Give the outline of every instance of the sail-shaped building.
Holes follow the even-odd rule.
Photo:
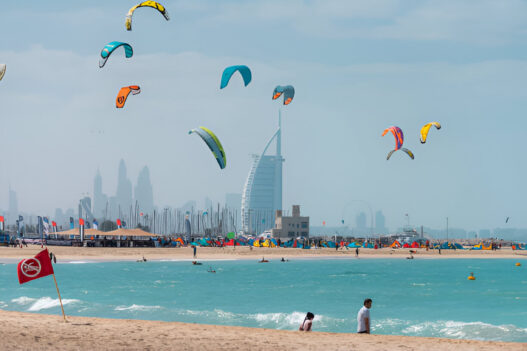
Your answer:
[[[258,155],[252,155],[253,159],[252,165],[243,189],[241,210],[242,222],[242,226],[245,233],[252,234],[260,234],[265,231],[274,227],[276,211],[282,209],[282,163],[285,161],[281,154],[281,113],[279,110],[279,121],[277,130],[267,143],[262,153]],[[274,155],[267,155],[266,153],[274,141],[276,146],[276,151]]]

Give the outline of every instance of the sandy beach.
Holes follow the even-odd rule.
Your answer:
[[[57,256],[58,261],[85,260],[91,261],[134,260],[144,257],[149,260],[193,260],[193,252],[191,247],[175,248],[98,248],[51,246],[47,248]],[[268,248],[230,247],[220,248],[198,247],[197,252],[198,259],[214,260],[233,259],[260,259],[264,257],[268,259],[293,258],[355,258],[355,249],[336,250],[327,248],[321,249],[311,249],[307,250],[287,248]],[[440,255],[437,250],[411,249],[418,252],[414,254],[414,259],[432,258],[502,258],[527,259],[527,251],[513,251],[510,247],[495,251],[485,250],[481,251],[463,250],[442,250]],[[40,245],[31,245],[24,248],[0,247],[0,262],[9,263],[35,255],[41,250]],[[383,248],[378,250],[361,248],[359,252],[359,258],[397,258],[404,259],[409,256],[409,249],[399,249]]]
[[[134,320],[120,320],[80,317],[68,317],[68,323],[64,323],[61,316],[35,314],[16,312],[0,311],[0,327],[2,334],[0,349],[5,350],[276,350],[391,350],[508,350],[527,350],[526,344],[400,336],[323,333],[318,332],[304,333],[292,331],[183,323]]]

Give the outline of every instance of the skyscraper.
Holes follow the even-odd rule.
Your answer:
[[[122,212],[127,213],[129,209],[132,204],[132,185],[131,181],[127,178],[127,172],[124,160],[121,159],[119,164],[118,177],[117,189],[115,202],[117,206],[120,206]]]
[[[140,172],[138,177],[137,184],[134,190],[134,197],[138,204],[139,208],[141,212],[149,213],[153,212],[154,206],[153,193],[153,189],[150,178],[149,171],[148,167],[146,165]]]
[[[102,190],[102,178],[99,171],[97,169],[97,173],[94,179],[93,204],[93,214],[95,217],[100,219],[105,217],[105,213],[107,201],[108,200],[107,195],[104,194]]]
[[[281,115],[279,111],[279,120],[278,129],[268,142],[263,151],[260,155],[253,155],[253,162],[244,187],[242,197],[242,206],[241,210],[243,230],[247,233],[260,233],[274,226],[276,210],[282,210],[282,164],[284,160],[281,154]],[[276,141],[276,155],[265,155],[273,141]]]

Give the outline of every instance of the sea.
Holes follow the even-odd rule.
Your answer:
[[[192,265],[190,261],[106,262],[73,261],[60,263],[60,257],[55,272],[67,315],[185,322],[291,330],[297,330],[308,311],[315,314],[313,331],[345,333],[356,332],[357,325],[356,316],[365,298],[372,298],[373,304],[371,309],[372,333],[379,334],[522,342],[527,342],[527,262],[518,268],[514,259],[420,259],[378,258],[312,259],[293,258],[285,263],[273,258],[269,263],[259,263],[255,260],[241,260],[203,261],[203,266]],[[15,263],[0,265],[0,309],[47,314],[61,314],[55,286],[51,275],[19,286]],[[476,281],[466,280],[470,272],[474,272]]]

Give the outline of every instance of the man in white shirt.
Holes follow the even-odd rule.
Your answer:
[[[359,311],[357,316],[357,320],[358,324],[357,331],[359,333],[365,333],[370,334],[370,310],[372,303],[372,299],[368,298],[364,300],[364,305]]]

